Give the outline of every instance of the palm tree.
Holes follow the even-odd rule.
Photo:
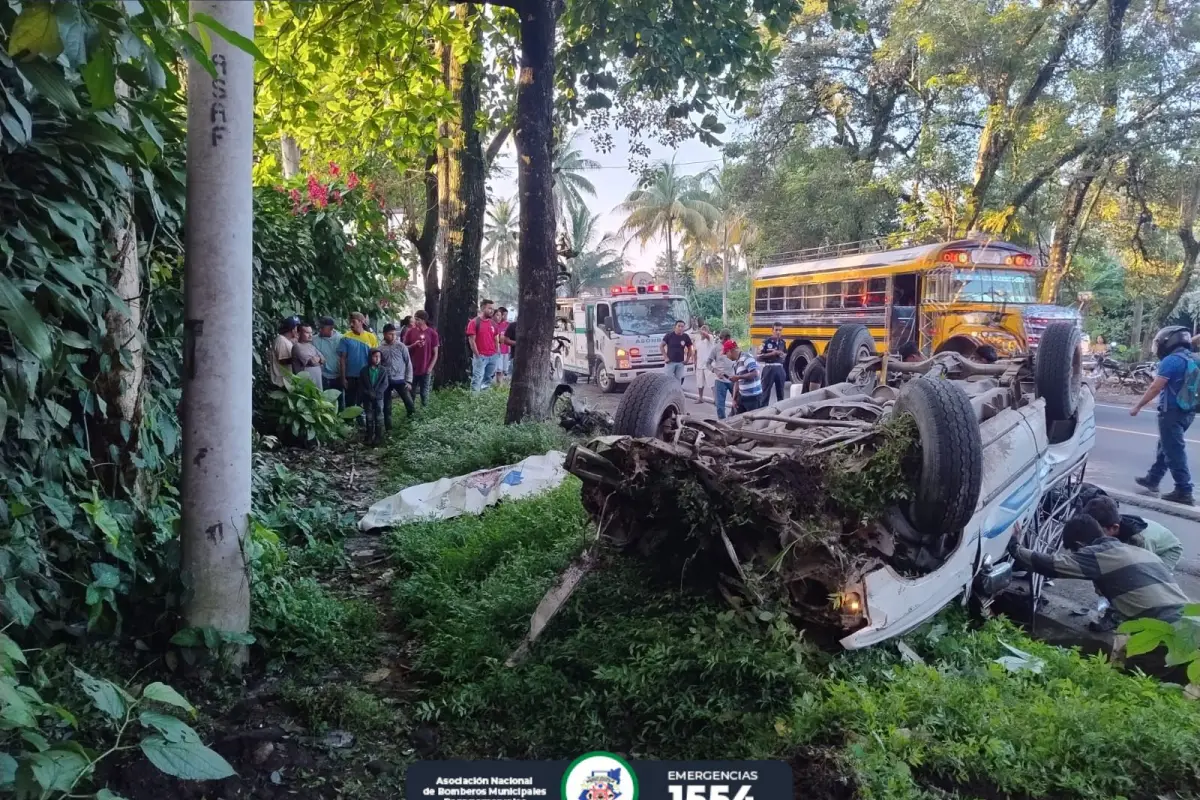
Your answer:
[[[625,267],[624,260],[619,251],[613,248],[614,238],[608,235],[601,238],[595,249],[591,249],[596,233],[595,227],[600,215],[592,215],[585,207],[571,212],[567,237],[569,249],[574,254],[565,261],[570,276],[567,285],[568,296],[577,297],[584,289],[599,289],[621,277]]]
[[[719,212],[709,201],[708,196],[697,177],[679,174],[673,160],[660,162],[654,171],[640,182],[638,186],[617,209],[626,214],[626,220],[621,229],[622,234],[638,240],[643,245],[660,235],[665,237],[667,248],[666,259],[669,284],[675,279],[674,236],[680,232],[704,241],[711,237],[709,223],[718,217]]]
[[[485,242],[484,255],[489,258],[495,271],[500,274],[511,272],[515,266],[518,247],[519,222],[515,204],[512,200],[498,200],[488,209],[484,232]]]
[[[576,212],[588,213],[584,194],[595,198],[596,190],[592,182],[582,175],[582,171],[598,169],[600,165],[593,160],[584,158],[580,150],[576,149],[574,145],[576,133],[556,143],[553,153],[554,191],[554,199],[560,225],[564,227]]]
[[[740,261],[746,248],[756,241],[758,233],[742,209],[735,204],[731,191],[732,173],[723,166],[720,170],[710,170],[702,179],[707,187],[710,201],[719,214],[712,224],[712,245],[719,258],[722,274],[722,323],[728,324],[729,269],[731,262]]]

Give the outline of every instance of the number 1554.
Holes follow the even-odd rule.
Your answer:
[[[727,785],[684,785],[668,785],[671,800],[755,800],[750,793],[752,786],[744,785],[733,787]]]

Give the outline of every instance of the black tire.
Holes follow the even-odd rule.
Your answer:
[[[618,390],[618,385],[614,375],[606,368],[602,362],[597,362],[595,369],[595,382],[604,393],[616,393]]]
[[[562,378],[564,383],[571,385],[573,385],[577,383],[579,377],[577,373],[572,372],[564,368]]]
[[[802,343],[794,346],[789,353],[786,360],[787,379],[793,383],[800,383],[807,369],[816,359],[815,349],[810,344]]]
[[[826,352],[826,386],[844,382],[858,361],[860,355],[866,353],[877,353],[876,343],[865,325],[854,323],[839,326],[831,340]]]
[[[664,422],[669,416],[682,414],[685,407],[685,396],[678,380],[663,373],[647,373],[638,376],[629,386],[624,396],[620,401],[614,415],[613,434],[653,438],[662,436]]]
[[[800,382],[801,392],[806,393],[825,386],[826,372],[824,364],[818,358],[813,358],[806,367]]]
[[[1047,425],[1072,420],[1077,412],[1082,379],[1082,362],[1081,333],[1073,323],[1066,321],[1050,323],[1044,331],[1037,348],[1034,367],[1036,393],[1045,400]]]
[[[921,466],[915,494],[907,515],[914,528],[925,535],[939,535],[962,530],[974,513],[980,494],[982,478],[982,444],[979,423],[966,393],[950,381],[921,377],[908,383],[901,392],[895,407],[897,413],[906,412],[915,418],[921,446]]]

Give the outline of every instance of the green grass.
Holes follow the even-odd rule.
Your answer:
[[[289,681],[282,685],[280,691],[282,699],[296,710],[299,719],[314,733],[323,733],[332,729],[345,730],[360,736],[392,730],[400,726],[402,718],[376,695],[356,687],[338,683],[313,685],[302,685]]]
[[[479,517],[406,526],[389,537],[398,572],[394,607],[420,642],[414,666],[422,691],[416,715],[439,721],[448,757],[566,758],[598,747],[648,758],[789,758],[806,748],[826,748],[865,798],[944,797],[941,786],[967,797],[998,791],[1017,797],[1146,797],[1172,789],[1199,789],[1200,711],[1176,688],[1121,672],[1101,660],[1033,642],[1010,624],[995,621],[975,631],[959,613],[949,613],[907,639],[927,664],[906,664],[890,644],[859,654],[827,654],[810,647],[786,621],[730,610],[724,603],[680,587],[657,585],[637,563],[623,559],[586,579],[522,665],[511,669],[502,664],[527,629],[529,614],[556,575],[582,548],[591,531],[578,500],[578,484],[572,482],[542,497],[500,505]],[[1045,661],[1042,674],[1009,672],[993,661],[1006,654],[1002,640]]]
[[[508,391],[496,389],[473,394],[463,388],[434,392],[430,406],[414,417],[405,421],[391,441],[386,464],[390,479],[398,489],[411,485],[469,473],[477,470],[514,463],[532,455],[566,447],[568,443],[565,433],[553,423],[528,422],[512,425],[503,425]]]

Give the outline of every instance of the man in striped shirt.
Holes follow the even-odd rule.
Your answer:
[[[1140,618],[1152,618],[1173,623],[1180,618],[1189,599],[1172,579],[1171,574],[1160,558],[1148,550],[1119,541],[1115,536],[1109,536],[1094,518],[1081,513],[1068,521],[1063,530],[1063,549],[1054,554],[1038,553],[1018,545],[1015,536],[1010,545],[1010,551],[1019,567],[1031,570],[1049,578],[1069,578],[1091,580],[1097,592],[1110,602],[1113,618],[1098,627],[1109,629],[1122,621]]]
[[[757,362],[749,352],[741,350],[736,343],[731,340],[723,345],[727,357],[734,362],[734,371],[731,378],[736,388],[738,413],[755,410],[762,407],[764,398],[759,366]]]

